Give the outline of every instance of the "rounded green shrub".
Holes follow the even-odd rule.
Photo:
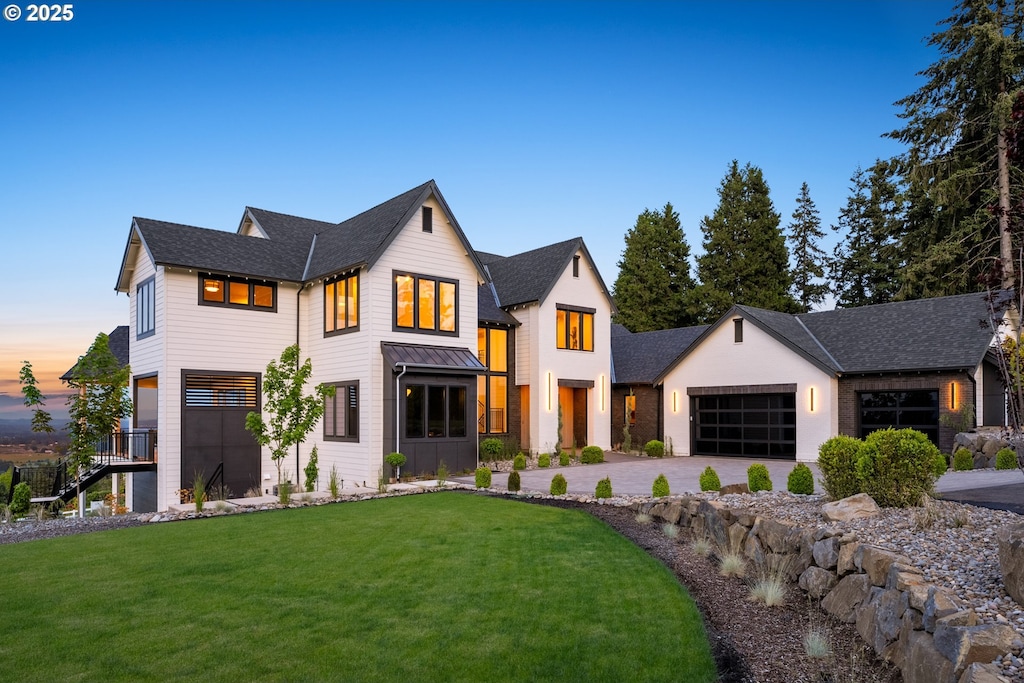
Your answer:
[[[664,474],[659,474],[655,480],[652,487],[652,497],[662,497],[670,495],[670,489],[668,481]]]
[[[720,479],[716,472],[711,466],[707,466],[699,476],[699,482],[701,491],[718,491],[721,487]]]
[[[612,498],[612,486],[610,478],[606,477],[598,481],[595,492],[595,497],[599,499],[608,498]]]
[[[953,459],[953,467],[954,471],[965,471],[973,469],[973,455],[968,449],[961,447],[954,452]]]
[[[547,453],[543,453],[538,456],[538,467],[542,468],[546,468],[550,467],[551,463],[551,455]]]
[[[1017,468],[1017,460],[1015,451],[1010,448],[1004,448],[997,451],[995,467],[998,470],[1008,470]]]
[[[477,488],[490,488],[491,484],[492,476],[491,470],[486,467],[478,467],[475,472],[475,484]]]
[[[521,488],[521,479],[518,471],[513,470],[513,471],[509,473],[507,485],[507,490],[511,492],[518,492]]]
[[[567,491],[567,482],[564,476],[560,472],[553,477],[550,488],[550,495],[564,495]]]
[[[595,464],[604,462],[604,451],[598,446],[587,446],[582,449],[581,460],[582,464]]]
[[[648,457],[660,458],[664,456],[665,452],[665,446],[663,442],[658,440],[652,440],[645,443],[644,450]]]
[[[890,428],[873,432],[866,437],[858,455],[856,470],[861,483],[861,490],[871,496],[882,507],[908,507],[918,505],[923,495],[932,493],[935,478],[934,465],[939,449],[922,433],[912,429],[897,430]]]
[[[558,457],[560,466],[566,466],[570,465],[571,457],[569,453],[563,451],[560,452]]]
[[[481,441],[479,447],[480,454],[482,459],[492,461],[500,459],[504,449],[504,444],[500,439],[494,438],[488,438]]]
[[[773,487],[767,467],[759,463],[755,463],[750,466],[747,471],[748,479],[748,487],[750,492],[753,493],[760,491],[771,491]]]
[[[13,514],[23,514],[29,511],[31,500],[31,488],[27,482],[21,482],[14,487],[9,509]]]
[[[936,478],[940,477],[948,470],[949,464],[947,456],[940,452],[935,459],[933,463],[933,472]]]
[[[519,453],[514,457],[513,464],[513,470],[522,470],[526,469],[526,458],[523,453]]]
[[[797,494],[808,495],[813,494],[814,488],[813,474],[810,468],[804,463],[798,463],[793,469],[788,476],[787,483],[787,489],[790,493]]]
[[[844,435],[839,435],[829,439],[820,446],[817,464],[822,477],[822,485],[825,491],[832,500],[838,500],[861,492],[861,484],[857,474],[856,464],[862,443],[859,439]]]

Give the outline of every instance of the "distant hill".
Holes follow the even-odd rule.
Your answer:
[[[9,421],[31,421],[32,411],[24,405],[24,400],[22,396],[5,393],[0,393],[0,422]],[[66,403],[68,394],[60,394],[58,395],[48,396],[43,409],[51,414],[52,422],[55,427],[61,427],[69,421],[69,415]]]

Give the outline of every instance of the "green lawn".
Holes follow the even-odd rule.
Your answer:
[[[171,523],[0,547],[0,665],[9,680],[116,681],[405,681],[712,681],[716,674],[698,612],[670,571],[587,514],[461,493],[444,493]]]

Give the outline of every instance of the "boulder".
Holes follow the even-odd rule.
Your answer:
[[[965,432],[961,432],[956,435],[954,439],[954,451],[959,447],[963,447],[973,452],[980,451],[986,439],[983,435],[977,433]]]
[[[737,522],[730,525],[727,530],[727,534],[729,543],[729,550],[741,551],[747,536],[748,528]]]
[[[800,574],[798,582],[799,587],[808,593],[809,596],[815,599],[820,599],[831,591],[836,584],[838,580],[835,574],[825,569],[815,566],[810,566]]]
[[[993,457],[997,454],[997,452],[1003,448],[1008,447],[1008,443],[1002,439],[994,438],[986,440],[986,441],[980,451],[986,456]]]
[[[841,579],[833,589],[826,595],[821,604],[821,608],[841,621],[848,623],[854,623],[856,619],[856,610],[869,595],[871,587],[868,577],[863,574],[852,574]]]
[[[1001,670],[998,666],[988,663],[973,663],[966,668],[957,683],[1010,683],[1009,679],[1002,675]]]
[[[919,631],[914,631],[909,634],[905,657],[905,664],[902,670],[904,683],[955,683],[955,672],[952,662],[938,651],[934,646],[933,639],[929,634]]]
[[[730,484],[721,487],[719,491],[720,495],[733,494],[745,494],[749,493],[749,488],[747,483],[736,483]]]
[[[989,467],[990,460],[995,458],[993,456],[989,456],[983,453],[976,453],[973,454],[973,461],[972,465],[973,469],[984,469]]]
[[[727,547],[728,539],[726,531],[725,524],[716,507],[712,505],[707,501],[701,501],[698,510],[699,517],[703,519],[703,532],[720,548]]]
[[[937,620],[964,610],[959,600],[954,596],[931,585],[928,590],[928,596],[924,603],[923,618],[924,629],[930,633],[935,631]]]
[[[1020,638],[1014,629],[1009,626],[998,624],[987,624],[972,626],[949,626],[941,625],[935,630],[934,641],[934,648],[953,663],[955,671],[961,671],[974,662],[984,663],[993,661],[996,657],[1000,657],[1014,649],[1014,645],[1020,643]]]
[[[752,529],[752,533],[756,533],[766,548],[775,553],[785,553],[796,549],[791,542],[791,533],[794,528],[792,524],[766,518],[759,518]]]
[[[997,533],[999,562],[1006,592],[1020,605],[1024,605],[1024,523],[1001,528]]]
[[[889,644],[898,638],[902,622],[902,617],[906,609],[906,598],[902,592],[897,590],[884,590],[876,593],[876,597],[857,611],[856,628],[863,639],[881,656]]]
[[[896,563],[907,565],[911,564],[910,560],[883,549],[872,546],[864,545],[860,564],[861,568],[868,576],[873,586],[885,586],[891,567]]]
[[[861,547],[860,543],[854,542],[841,544],[839,551],[837,562],[837,572],[839,576],[843,576],[847,574],[855,572],[857,569],[855,559],[857,553]]]
[[[665,521],[672,524],[676,524],[679,522],[682,512],[682,505],[679,501],[674,501],[663,508],[660,512],[660,517]]]
[[[837,501],[826,503],[821,508],[823,516],[829,521],[836,522],[843,522],[863,518],[876,516],[880,514],[880,509],[873,499],[867,494],[861,493]]]
[[[836,567],[838,563],[839,553],[839,543],[837,538],[833,537],[828,537],[815,542],[812,547],[812,554],[815,564],[819,567],[826,569],[832,569]]]

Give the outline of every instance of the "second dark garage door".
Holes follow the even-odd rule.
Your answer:
[[[693,455],[714,455],[762,458],[796,459],[796,402],[794,393],[774,393],[769,394],[715,395],[691,397],[691,414],[693,418]]]

